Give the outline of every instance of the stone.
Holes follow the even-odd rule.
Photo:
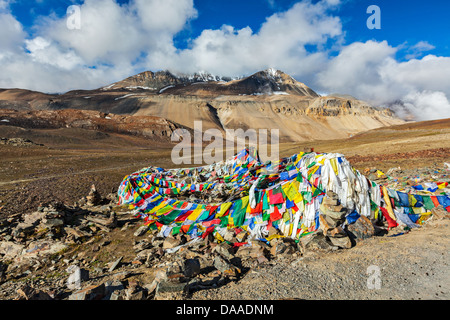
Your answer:
[[[131,272],[129,271],[122,271],[124,272],[120,272],[113,275],[113,279],[119,281],[124,280],[130,276],[131,276]]]
[[[339,199],[338,194],[337,194],[334,192],[330,190],[329,189],[326,193],[326,198],[330,199],[331,200],[337,200]]]
[[[356,240],[366,239],[374,236],[375,234],[375,229],[371,221],[366,217],[362,215],[355,221],[355,222],[347,226],[347,231],[351,239]]]
[[[235,236],[235,237],[238,242],[245,242],[246,238],[247,240],[248,233],[246,232],[241,232],[239,233]]]
[[[260,256],[257,258],[257,262],[261,264],[261,263],[265,263],[269,261],[268,260],[265,256]]]
[[[114,211],[110,213],[110,217],[109,218],[105,218],[89,217],[91,216],[86,217],[87,220],[94,223],[104,230],[109,231],[108,229],[117,227],[118,222],[116,213]]]
[[[252,247],[243,246],[239,246],[237,250],[235,256],[237,257],[244,258],[242,259],[248,258],[250,254],[252,251]]]
[[[11,260],[22,254],[24,250],[25,246],[11,241],[1,241],[0,244],[0,255],[2,255],[2,260],[6,261],[7,260]]]
[[[323,203],[322,203],[319,208],[320,212],[324,215],[334,220],[342,220],[344,219],[346,214],[347,214],[347,210],[341,206],[329,206]]]
[[[69,266],[66,270],[70,275],[68,278],[67,283],[67,287],[72,290],[77,290],[81,289],[81,282],[89,280],[89,271],[87,270],[81,269],[78,265],[74,265]]]
[[[241,270],[227,261],[219,255],[214,258],[214,267],[222,273],[223,275],[227,276],[238,277],[241,272]]]
[[[155,281],[151,282],[153,283],[142,285],[143,289],[147,290],[147,294],[149,295],[154,293],[155,292],[159,282]]]
[[[115,281],[109,281],[105,282],[105,296],[104,300],[123,300],[123,298],[125,294],[125,288],[122,282],[118,280],[113,280]]]
[[[154,281],[158,283],[164,281],[168,280],[167,273],[166,271],[162,270],[158,270],[154,275]]]
[[[341,226],[337,226],[337,227],[328,230],[327,235],[331,237],[343,237],[347,236],[346,232],[345,231]]]
[[[151,239],[151,243],[153,247],[161,247],[163,244],[165,240],[165,239],[157,237],[153,237],[155,238]]]
[[[229,260],[233,258],[234,256],[232,252],[232,246],[230,245],[226,242],[223,242],[219,244],[212,250],[212,252],[216,252],[225,258]]]
[[[23,254],[25,258],[41,257],[45,255],[50,255],[57,254],[67,249],[68,246],[62,242],[49,240],[40,240],[29,243],[28,247]]]
[[[227,270],[232,268],[232,265],[219,255],[214,258],[214,267],[218,270],[223,273]]]
[[[163,249],[171,249],[180,245],[181,243],[181,241],[177,239],[170,237],[169,237],[165,239],[163,243]]]
[[[197,259],[186,259],[184,262],[182,269],[184,275],[189,278],[193,277],[199,274],[201,269],[200,265],[200,261]]]
[[[322,214],[320,214],[319,217],[319,224],[320,222],[319,228],[325,235],[328,231],[328,230],[332,229],[334,224],[335,224],[333,220],[331,223],[328,220],[327,222],[326,216]]]
[[[135,237],[139,237],[145,234],[149,229],[149,227],[144,225],[137,229],[137,230],[134,234]]]
[[[107,292],[106,293],[106,288],[104,283],[103,283],[99,285],[92,285],[86,288],[76,292],[72,294],[68,297],[68,300],[100,300],[106,296]]]
[[[152,245],[149,241],[145,240],[141,240],[143,241],[140,241],[133,246],[133,248],[135,251],[136,252],[140,252],[148,249],[152,247]]]
[[[317,231],[300,238],[300,241],[301,245],[304,249],[315,250],[319,249],[326,250],[332,249],[332,245],[328,242],[322,231]]]
[[[125,300],[126,293],[125,290],[117,290],[113,292],[112,292],[107,300],[105,297],[105,300],[117,301],[120,300]]]
[[[271,226],[268,231],[269,231],[268,236],[269,237],[271,237],[275,235],[279,234],[278,229],[277,229],[272,226]]]
[[[334,199],[327,197],[326,196],[323,200],[323,204],[330,206],[337,206],[339,205],[339,201],[338,199]]]
[[[64,229],[65,233],[75,238],[76,240],[86,238],[91,236],[93,235],[89,233],[79,229],[79,228],[64,227]]]
[[[257,241],[252,241],[252,245],[250,248],[249,256],[252,258],[257,258],[260,256],[264,256],[269,253],[271,248],[265,243],[260,241],[259,241],[255,240]]]
[[[64,226],[64,220],[59,218],[49,218],[51,219],[44,218],[42,221],[43,227],[50,228],[56,228]]]
[[[87,203],[85,204],[88,206],[95,206],[100,204],[101,200],[102,200],[100,195],[95,186],[96,185],[92,185],[89,193],[88,196],[86,196]]]
[[[22,228],[29,226],[34,227],[32,226],[37,226],[41,220],[45,218],[46,215],[47,214],[41,211],[37,211],[32,213],[24,215],[24,220],[21,224],[20,222],[17,227]]]
[[[224,235],[224,237],[223,235],[224,240],[231,242],[233,242],[234,238],[234,231],[230,230],[227,230]]]
[[[184,282],[173,282],[165,280],[163,280],[157,284],[156,290],[156,294],[165,293],[181,292],[185,291],[186,287],[187,287],[188,283]]]
[[[112,263],[108,271],[111,272],[116,269],[121,262],[123,258],[123,256],[121,256],[121,257],[117,259],[117,260]]]
[[[136,292],[131,293],[127,292],[127,300],[145,300],[146,298],[146,296],[145,291],[141,290]]]
[[[349,249],[352,247],[352,243],[350,238],[347,236],[343,237],[329,237],[330,242],[335,246],[336,246],[343,249]]]
[[[448,218],[450,217],[450,213],[446,211],[442,205],[439,205],[431,210],[432,215],[432,219],[437,220],[441,219]]]
[[[20,300],[54,300],[54,297],[53,297],[48,293],[44,291],[30,287],[26,285],[26,286],[17,290],[18,295]]]

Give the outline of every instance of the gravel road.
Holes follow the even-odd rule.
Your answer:
[[[448,236],[450,229],[450,221],[447,219],[430,222],[423,227],[395,237],[374,237],[360,242],[352,249],[326,253],[310,252],[299,258],[289,258],[282,262],[279,259],[275,265],[261,265],[248,273],[241,281],[215,289],[193,293],[192,299],[218,299],[223,300],[232,299],[243,300],[250,299],[254,300],[303,299],[325,299],[390,300],[446,300],[450,298],[450,277],[449,272],[450,258],[448,254],[450,241]]]

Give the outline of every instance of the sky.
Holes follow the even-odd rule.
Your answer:
[[[175,73],[192,73],[201,71],[223,76],[247,76],[270,67],[287,73],[322,95],[334,93],[349,94],[377,106],[393,108],[400,116],[412,115],[418,120],[429,120],[450,117],[450,36],[449,1],[440,0],[295,0],[65,0],[0,0],[0,88],[20,88],[55,93],[60,93],[75,89],[94,89],[107,85],[143,71],[169,70]],[[368,28],[368,22],[379,23],[379,28]],[[367,9],[373,5],[377,6],[377,12]]]

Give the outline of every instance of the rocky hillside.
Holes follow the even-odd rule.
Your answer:
[[[202,121],[203,131],[212,128],[221,130],[232,129],[279,129],[280,141],[298,141],[306,139],[324,139],[345,138],[361,132],[381,127],[405,123],[389,109],[377,109],[367,103],[345,95],[337,95],[322,97],[304,84],[278,70],[268,69],[243,78],[234,79],[215,76],[205,73],[199,73],[192,75],[175,75],[167,71],[152,72],[147,71],[107,86],[94,90],[76,90],[61,94],[47,94],[17,89],[0,89],[0,108],[20,110],[57,110],[68,109],[89,110],[120,115],[152,116],[163,118],[190,128],[194,128],[194,121]]]
[[[115,133],[128,135],[139,136],[156,140],[169,142],[172,134],[176,129],[181,128],[189,129],[178,124],[159,117],[149,116],[136,117],[130,116],[110,114],[95,111],[77,110],[68,109],[64,110],[54,110],[17,111],[15,110],[5,109],[0,111],[0,126],[11,126],[32,129],[48,129],[71,128],[85,129],[109,133]]]
[[[318,97],[319,95],[302,83],[297,81],[290,76],[278,70],[272,69],[268,69],[256,73],[247,77],[234,79],[216,76],[205,73],[197,73],[193,75],[175,75],[167,71],[160,71],[155,73],[147,71],[102,88],[100,90],[108,91],[121,89],[130,90],[138,89],[152,91],[158,94],[170,94],[185,95],[208,96],[216,97],[220,95],[294,95],[310,97]]]

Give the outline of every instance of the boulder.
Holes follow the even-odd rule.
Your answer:
[[[350,238],[356,241],[357,240],[366,239],[374,236],[375,234],[375,229],[371,221],[366,217],[361,215],[355,222],[347,226],[347,233],[349,234]]]
[[[168,237],[164,240],[162,248],[166,250],[167,249],[171,249],[176,247],[182,244],[181,240],[172,237]]]
[[[87,270],[81,269],[79,266],[75,265],[71,265],[71,266],[67,268],[66,273],[67,271],[70,275],[67,281],[67,287],[72,290],[80,290],[81,288],[81,282],[89,280],[89,271]]]
[[[183,264],[182,269],[184,276],[188,277],[189,278],[194,277],[199,274],[201,269],[200,265],[200,261],[197,259],[186,259]]]
[[[86,288],[76,292],[72,294],[68,297],[68,300],[100,300],[106,296],[107,294],[106,288],[104,283],[103,283],[99,285],[92,285]]]
[[[89,193],[87,197],[86,195],[86,201],[87,201],[86,205],[89,206],[96,206],[100,204],[102,200],[101,196],[94,185],[92,185]]]
[[[431,210],[433,220],[437,220],[441,219],[448,218],[450,217],[450,213],[446,211],[442,205],[439,205]]]
[[[329,250],[333,249],[333,245],[328,241],[327,242],[327,238],[323,233],[323,232],[319,230],[309,234],[300,238],[300,243],[303,248],[307,250]]]
[[[144,225],[137,229],[137,230],[134,234],[135,237],[139,237],[145,234],[149,229],[149,227]]]

